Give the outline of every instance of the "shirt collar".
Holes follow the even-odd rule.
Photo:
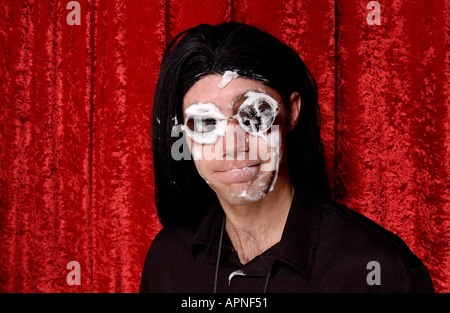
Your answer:
[[[211,264],[215,264],[217,256],[218,248],[218,244],[220,235],[220,231],[224,214],[223,210],[218,200],[216,200],[209,210],[207,214],[197,230],[192,240],[191,245],[191,252],[193,253],[194,257],[198,251],[203,247],[204,247],[207,258]]]
[[[287,264],[296,270],[304,277],[309,280],[311,273],[318,241],[320,225],[320,198],[318,194],[304,188],[296,188],[282,237],[274,252],[275,259]],[[207,258],[212,265],[216,263],[220,230],[224,213],[218,201],[216,201],[210,209],[208,213],[199,227],[191,243],[191,250],[194,256],[203,246]]]
[[[311,273],[319,237],[320,223],[320,198],[317,192],[300,188],[296,188],[292,203],[283,233],[276,254],[277,259],[289,265],[299,272],[304,277],[309,280]]]

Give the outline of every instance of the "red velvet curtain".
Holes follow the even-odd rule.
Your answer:
[[[322,132],[330,181],[336,200],[362,213],[401,237],[429,268],[437,292],[450,292],[449,119],[449,0],[433,1],[380,0],[380,12],[366,0],[227,0],[217,1],[195,0],[86,0],[72,1],[2,0],[0,4],[0,59],[1,97],[0,110],[0,292],[134,292],[138,290],[141,270],[147,249],[160,228],[154,202],[150,132],[152,99],[163,49],[169,40],[180,31],[200,23],[239,21],[262,27],[296,49],[311,69],[318,83],[322,116]],[[80,285],[68,284],[67,276],[76,268],[66,266],[71,260],[79,263]]]

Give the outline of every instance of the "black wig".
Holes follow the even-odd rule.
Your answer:
[[[330,191],[326,176],[320,133],[320,114],[318,102],[317,86],[309,70],[295,51],[269,34],[251,26],[232,22],[214,26],[203,24],[184,31],[176,36],[168,46],[164,55],[155,94],[153,112],[153,148],[156,201],[158,213],[163,226],[179,226],[196,224],[203,218],[209,208],[216,199],[215,193],[200,176],[192,160],[175,160],[170,156],[173,143],[180,139],[171,135],[175,121],[183,122],[182,105],[184,96],[196,81],[209,74],[222,74],[228,70],[236,71],[240,76],[255,80],[276,90],[280,93],[283,103],[288,104],[285,109],[289,112],[290,95],[294,92],[300,93],[302,103],[300,115],[297,125],[286,137],[288,167],[291,181],[296,186],[305,184],[316,189],[322,194],[329,196]]]

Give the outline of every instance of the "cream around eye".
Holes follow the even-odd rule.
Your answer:
[[[225,128],[221,125],[224,121],[226,124],[226,116],[220,111],[218,107],[211,103],[199,103],[189,106],[185,111],[186,118],[199,118],[197,119],[206,118],[210,118],[217,119],[217,124],[215,128],[209,132],[205,133],[201,133],[193,131],[184,125],[183,128],[187,135],[191,138],[196,142],[202,144],[212,144],[216,141],[219,136],[223,136],[225,132]]]
[[[217,106],[211,103],[205,103],[199,102],[201,103],[194,104],[188,107],[185,111],[185,115],[188,117],[205,117],[205,116],[219,119],[223,119],[227,117],[221,112]]]
[[[261,164],[261,171],[275,171],[274,176],[268,190],[268,193],[272,191],[277,180],[282,151],[281,150],[281,136],[278,125],[272,125],[270,129],[270,134],[266,131],[262,132],[258,132],[254,134],[264,140],[270,150],[270,162]],[[240,107],[246,105],[250,107],[262,100],[268,101],[272,105],[274,112],[267,111],[265,112],[259,112],[262,123],[270,124],[279,112],[279,102],[265,93],[250,91],[245,94],[247,98]],[[241,194],[242,197],[247,198],[249,197],[245,194]]]
[[[250,130],[247,132],[254,134],[262,133],[266,131],[272,124],[275,118],[278,113],[279,106],[277,101],[268,95],[264,93],[250,91],[245,94],[246,100],[242,104],[239,109],[236,118],[241,120],[246,126]],[[261,108],[265,105],[265,109]]]
[[[272,141],[268,142],[267,131],[269,129],[278,113],[279,107],[278,101],[265,93],[261,92],[249,91],[243,95],[244,101],[240,106],[237,114],[233,116],[239,123],[242,128],[251,135],[260,137],[270,145],[268,146],[274,146]],[[203,144],[211,144],[215,142],[219,136],[223,136],[225,132],[228,117],[226,117],[214,103],[204,103],[200,102],[189,106],[185,111],[186,118],[197,119],[214,119],[217,121],[214,129],[208,132],[196,132],[191,129],[185,124],[184,129],[189,137],[198,143]],[[266,104],[266,109],[260,109],[263,102]]]

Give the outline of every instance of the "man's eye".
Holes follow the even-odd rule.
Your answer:
[[[187,126],[191,131],[203,133],[211,132],[212,131],[216,128],[217,120],[212,118],[200,118],[196,117],[198,118],[189,118],[187,122]]]
[[[249,132],[258,132],[262,130],[266,130],[267,126],[272,125],[274,118],[275,110],[266,100],[262,99],[257,102],[244,106],[240,108],[238,114],[240,117],[242,122],[246,128],[245,129]]]

